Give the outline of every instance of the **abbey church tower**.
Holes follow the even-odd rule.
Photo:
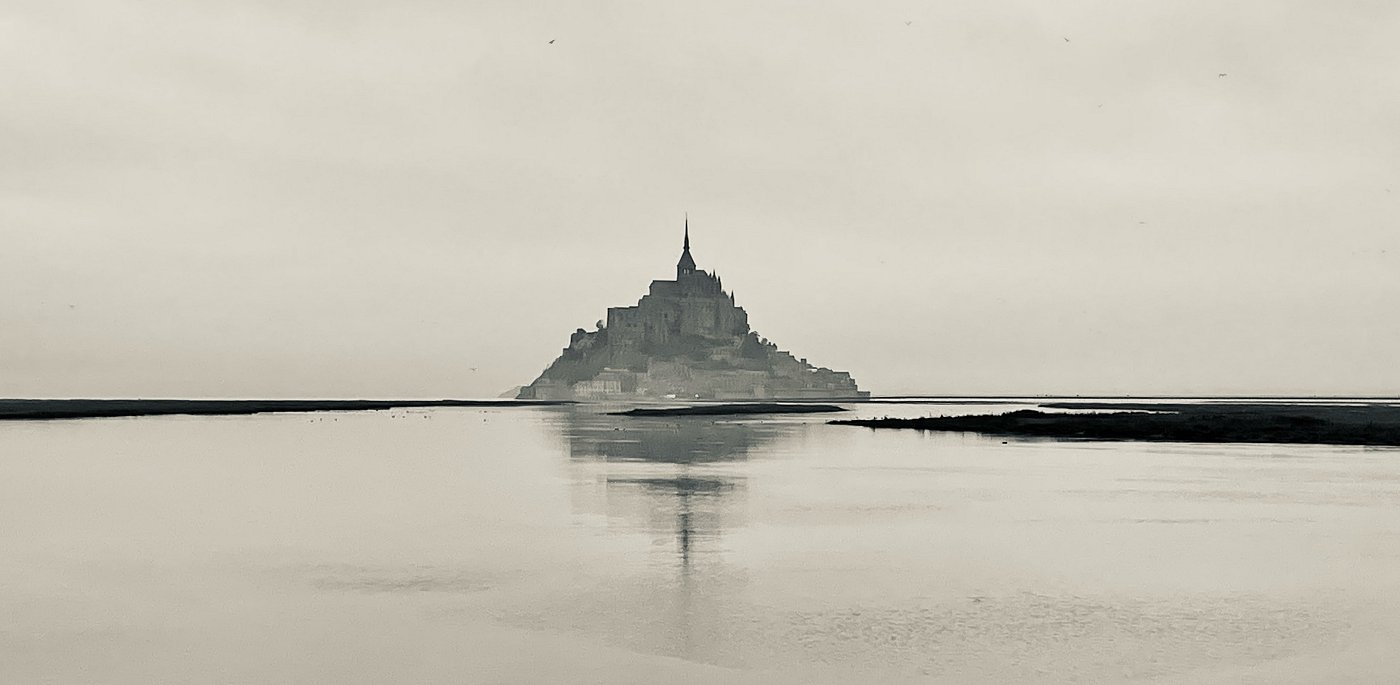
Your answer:
[[[690,252],[690,243],[688,229],[688,215],[685,221],[684,229],[683,248],[681,257],[677,265],[677,281],[680,281],[687,276],[695,274],[696,268],[696,264]]]

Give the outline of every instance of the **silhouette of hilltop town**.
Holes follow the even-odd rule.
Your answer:
[[[691,254],[687,219],[685,223],[683,248],[674,280],[653,280],[648,291],[635,306],[608,308],[607,319],[594,331],[576,330],[562,354],[531,384],[521,389],[518,398],[547,400],[588,399],[617,400],[638,399],[864,399],[870,394],[860,390],[849,373],[811,365],[751,331],[747,314],[724,289],[720,277],[698,268]]]

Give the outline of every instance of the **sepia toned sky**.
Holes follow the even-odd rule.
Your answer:
[[[0,9],[0,310],[0,397],[489,397],[533,379],[568,342],[569,333],[642,296],[650,279],[673,275],[686,211],[699,267],[718,271],[761,334],[817,364],[847,370],[874,393],[1233,394],[1400,394],[1400,19],[1400,4],[1376,1],[1201,1],[702,2],[348,1],[206,2],[9,0]]]

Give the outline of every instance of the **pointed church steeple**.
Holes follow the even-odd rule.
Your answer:
[[[694,274],[696,270],[696,264],[690,253],[690,248],[688,232],[688,213],[685,219],[683,250],[680,260],[677,265],[677,281],[686,275]]]

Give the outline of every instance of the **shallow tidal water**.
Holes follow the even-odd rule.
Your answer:
[[[0,422],[0,683],[1195,683],[1376,683],[1400,680],[1400,449],[1346,447],[1068,442],[826,426],[827,416],[636,418],[606,416],[599,407],[535,407]],[[853,405],[856,416],[954,414],[1010,410],[1018,405]]]

